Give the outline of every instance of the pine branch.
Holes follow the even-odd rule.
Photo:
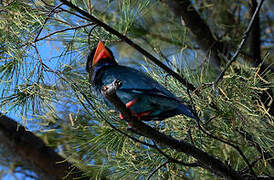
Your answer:
[[[243,129],[241,128],[237,128],[236,131],[243,137],[251,143],[253,147],[257,148],[256,149],[267,162],[274,168],[274,159],[270,153],[265,151],[265,149],[258,144],[254,139],[254,137]]]
[[[193,167],[198,167],[202,166],[200,164],[196,162],[192,163],[188,163],[175,159],[172,157],[168,155],[160,149],[154,141],[152,142],[155,144],[150,144],[146,142],[140,140],[124,132],[118,128],[116,127],[110,122],[106,120],[106,122],[111,128],[127,137],[132,140],[136,142],[144,145],[156,150],[165,157],[166,157],[169,162],[176,163],[184,166]],[[113,92],[117,92],[115,91],[122,85],[120,81],[114,81],[113,84],[111,84],[108,86],[103,87],[104,92],[109,95],[110,94],[111,96]],[[79,88],[76,83],[72,83],[72,88],[75,92],[77,97],[82,105],[87,111],[90,115],[89,109],[86,106],[80,99],[81,99],[77,94]],[[84,93],[80,92],[81,94],[88,103],[88,104],[92,106],[91,102],[90,101]],[[127,129],[131,131],[134,133],[136,133],[136,131],[131,128]],[[68,82],[68,80],[60,76],[58,77],[62,78],[64,81]],[[111,89],[114,88],[116,89]]]
[[[102,91],[106,98],[115,106],[118,111],[120,111],[123,116],[134,129],[138,134],[146,137],[160,144],[167,146],[172,149],[178,152],[182,152],[197,159],[201,165],[213,173],[224,178],[233,180],[242,179],[242,177],[234,170],[230,167],[221,162],[220,160],[201,150],[189,143],[182,140],[178,140],[170,136],[168,136],[158,131],[133,117],[130,112],[126,107],[124,103],[120,100],[116,94],[116,90],[122,85],[122,81],[116,80],[114,82],[102,88]]]
[[[160,67],[175,78],[176,79],[190,90],[193,91],[196,89],[193,84],[189,83],[186,79],[175,72],[156,58],[151,54],[141,47],[128,38],[127,36],[123,35],[114,29],[85,11],[72,4],[72,3],[66,0],[59,0],[63,3],[71,8],[75,10],[82,15],[88,18],[89,18],[90,21],[102,27],[107,31],[114,35],[115,35],[122,40],[132,47],[145,56],[158,66]]]
[[[200,130],[209,137],[230,146],[236,150],[245,162],[250,171],[253,177],[254,176],[256,179],[256,175],[249,161],[239,146],[236,145],[229,141],[216,136],[210,133],[200,125],[201,120],[198,118],[196,110],[193,104],[193,100],[189,92],[190,91],[187,91],[189,98],[190,98],[193,109],[193,111],[192,113],[197,117],[196,120],[197,125],[199,129]]]
[[[37,38],[34,42],[34,43],[45,39],[54,35],[60,33],[71,30],[75,30],[89,26],[94,25],[94,23],[89,23],[87,24],[81,25],[69,28],[62,29],[48,34],[48,35],[43,36],[45,37]]]
[[[62,6],[64,4],[62,3],[58,5],[51,10],[47,16],[48,16],[45,20],[42,26],[39,30],[34,40],[34,42],[37,42],[37,40],[39,36],[44,28],[51,15],[54,14],[55,10]]]
[[[169,163],[169,160],[167,160],[159,166],[154,170],[153,171],[148,177],[147,180],[150,180],[156,172],[164,166]]]
[[[216,79],[214,83],[215,88],[218,83],[223,77],[225,73],[231,65],[232,63],[236,61],[236,59],[238,56],[241,50],[246,42],[246,40],[247,40],[253,24],[258,13],[261,8],[264,1],[265,0],[261,0],[260,4],[257,6],[256,10],[253,15],[245,32],[244,33],[243,39],[242,40],[237,50],[233,56],[232,56],[230,60],[227,64],[224,69],[219,75]]]

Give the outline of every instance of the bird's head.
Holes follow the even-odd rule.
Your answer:
[[[109,65],[116,65],[117,63],[115,60],[112,52],[108,47],[104,46],[103,42],[101,41],[99,41],[99,42],[96,49],[93,49],[89,54],[87,59],[86,70],[89,74],[90,78],[94,79],[94,77],[99,69],[102,67]]]

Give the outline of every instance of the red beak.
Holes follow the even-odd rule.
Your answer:
[[[96,51],[94,55],[92,65],[93,65],[97,64],[100,60],[105,58],[109,58],[113,59],[113,56],[111,54],[106,48],[102,42],[103,41],[99,41],[99,43],[98,43]]]

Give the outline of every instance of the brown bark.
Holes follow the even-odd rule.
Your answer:
[[[261,47],[260,30],[260,21],[259,14],[255,17],[253,26],[250,33],[249,40],[250,55],[254,58],[252,59],[256,61],[254,63],[256,67],[257,66],[261,63],[261,50],[260,45]],[[252,0],[252,4],[250,12],[250,16],[251,18],[254,13],[258,4],[257,4],[256,0]]]
[[[74,179],[72,178],[89,179],[84,176],[83,172],[68,162],[62,157],[56,153],[53,149],[49,148],[42,140],[31,132],[26,130],[25,128],[12,119],[0,113],[0,143],[4,145],[7,150],[16,156],[25,163],[42,179],[56,180],[59,179]]]

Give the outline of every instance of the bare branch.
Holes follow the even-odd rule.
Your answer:
[[[237,50],[233,56],[232,56],[230,60],[227,64],[224,69],[219,75],[216,79],[214,83],[214,87],[216,87],[218,83],[223,77],[225,73],[230,66],[235,60],[236,62],[236,59],[240,52],[246,42],[247,39],[250,32],[255,19],[258,13],[261,8],[264,1],[265,0],[261,0],[260,4],[257,6],[256,10],[253,15],[247,28],[245,32],[244,33],[243,39],[242,40]]]
[[[52,9],[48,15],[48,16],[45,20],[42,26],[38,32],[34,40],[34,42],[37,42],[37,40],[43,29],[45,25],[49,19],[50,17],[54,12],[54,11],[63,5],[63,3],[62,3],[58,5]],[[43,3],[45,3],[44,1]]]
[[[45,36],[35,40],[34,43],[40,41],[49,37],[58,33],[60,33],[71,30],[75,30],[81,28],[83,28],[89,26],[94,25],[94,23],[89,23],[87,24],[78,26],[64,29],[53,32]]]
[[[90,37],[92,32],[97,26],[98,25],[94,25],[90,30],[88,34],[88,44],[90,48],[91,42],[90,41]]]

